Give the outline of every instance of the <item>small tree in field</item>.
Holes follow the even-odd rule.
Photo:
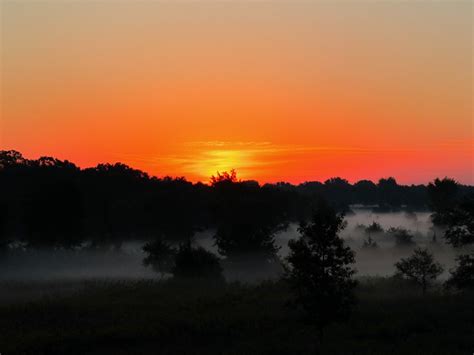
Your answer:
[[[148,254],[143,261],[144,266],[151,266],[155,272],[160,273],[162,279],[164,274],[171,272],[174,265],[174,261],[176,253],[176,250],[169,245],[160,238],[148,243],[142,248],[144,252]]]
[[[416,248],[413,255],[408,258],[403,258],[395,264],[397,270],[396,275],[413,281],[421,286],[423,294],[425,294],[427,289],[443,271],[442,265],[435,261],[433,255],[426,249]]]
[[[412,247],[416,245],[416,244],[413,240],[413,235],[407,230],[401,227],[395,228],[392,227],[386,232],[395,239],[395,246],[398,247],[403,248]]]
[[[370,236],[369,235],[367,239],[363,241],[363,248],[368,249],[377,249],[378,247],[378,245],[376,241]]]
[[[330,207],[323,205],[315,212],[309,224],[301,224],[298,231],[301,235],[299,239],[289,241],[290,252],[286,260],[289,264],[286,277],[294,294],[293,303],[303,309],[309,322],[315,326],[319,334],[318,343],[320,345],[325,327],[332,322],[345,319],[349,314],[355,300],[353,292],[356,282],[352,277],[356,271],[350,265],[354,263],[354,253],[350,248],[345,246],[343,239],[339,237],[339,233],[345,226],[343,214],[338,214]]]
[[[370,238],[372,234],[374,234],[383,233],[384,231],[383,227],[378,223],[374,221],[374,222],[365,228],[365,232]]]
[[[446,286],[450,287],[454,287],[460,290],[474,290],[474,253],[471,254],[461,255],[456,258],[457,264],[457,268],[451,271],[450,270],[451,276],[446,283]]]
[[[224,281],[223,270],[220,263],[220,260],[217,256],[201,247],[192,247],[191,242],[181,244],[175,258],[175,264],[172,270],[173,275],[175,279],[190,280],[200,280],[216,282],[220,283]]]

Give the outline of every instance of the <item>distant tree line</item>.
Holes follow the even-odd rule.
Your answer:
[[[36,160],[26,159],[18,151],[0,151],[0,251],[10,242],[21,242],[24,247],[74,248],[79,247],[101,248],[118,247],[126,240],[161,238],[168,241],[183,242],[190,239],[197,231],[211,228],[216,230],[215,241],[220,253],[229,258],[252,252],[271,258],[276,252],[273,240],[275,233],[285,228],[288,223],[308,220],[315,206],[324,198],[337,211],[348,211],[351,204],[375,205],[379,210],[397,210],[403,206],[410,209],[428,209],[431,200],[435,201],[434,207],[439,216],[450,210],[446,198],[430,199],[430,191],[440,192],[443,188],[420,185],[402,186],[392,178],[382,179],[376,184],[365,180],[352,184],[341,178],[332,178],[323,183],[317,182],[307,182],[297,185],[282,183],[260,185],[257,181],[238,181],[235,172],[218,174],[211,179],[209,184],[191,183],[184,178],[152,177],[146,173],[123,164],[100,164],[94,168],[81,169],[71,162],[49,157],[42,157]],[[474,191],[473,187],[456,184],[456,200]]]

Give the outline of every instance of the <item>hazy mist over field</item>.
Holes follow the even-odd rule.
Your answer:
[[[144,255],[141,249],[143,242],[128,242],[123,244],[121,249],[66,251],[62,250],[52,251],[43,250],[15,251],[5,260],[0,275],[0,280],[40,280],[113,278],[111,279],[149,279],[158,277],[154,271],[141,265]],[[356,251],[356,260],[357,276],[385,276],[393,274],[395,262],[411,253],[414,247],[397,248],[393,240],[388,235],[374,235],[373,238],[380,247],[376,249],[363,248],[363,242],[367,235],[358,226],[377,222],[386,230],[392,227],[401,227],[410,231],[414,236],[414,240],[418,246],[427,246],[445,267],[445,272],[441,278],[446,278],[448,270],[452,267],[456,250],[444,243],[441,231],[434,231],[429,212],[403,212],[377,213],[368,208],[353,208],[354,212],[346,216],[347,226],[340,234],[351,248]],[[246,260],[234,265],[224,261],[223,264],[225,277],[230,281],[257,281],[276,277],[282,272],[281,265],[273,264],[263,266]],[[298,224],[290,224],[286,230],[276,234],[276,244],[280,247],[279,256],[284,259],[288,252],[288,241],[298,237]],[[194,242],[217,254],[218,252],[213,239],[214,231],[210,230],[195,234]],[[433,243],[434,232],[438,242]]]

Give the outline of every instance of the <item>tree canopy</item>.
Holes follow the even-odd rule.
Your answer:
[[[414,251],[413,255],[407,258],[403,258],[395,264],[397,270],[396,275],[413,281],[421,286],[423,293],[425,293],[428,288],[444,270],[441,264],[435,261],[433,255],[427,249],[417,248]]]
[[[354,296],[353,291],[357,282],[352,278],[355,273],[352,265],[355,261],[353,251],[348,247],[344,245],[344,241],[339,236],[340,231],[345,227],[344,215],[325,205],[320,205],[314,213],[309,223],[302,223],[299,229],[300,237],[288,243],[290,251],[286,259],[289,265],[286,277],[293,292],[292,302],[303,309],[307,320],[317,328],[321,338],[323,329],[329,324],[335,321],[345,319],[348,315],[354,303]]]

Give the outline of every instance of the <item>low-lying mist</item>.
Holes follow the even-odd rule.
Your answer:
[[[347,226],[341,234],[348,244],[356,253],[356,266],[359,276],[387,276],[394,273],[394,263],[402,257],[410,255],[416,246],[427,247],[434,253],[436,259],[444,265],[445,271],[441,278],[446,278],[454,262],[454,256],[459,252],[443,242],[442,231],[434,229],[428,212],[401,212],[377,213],[367,208],[355,208],[354,213],[346,216]],[[0,273],[0,281],[32,281],[94,279],[150,279],[160,277],[150,268],[144,267],[142,263],[144,256],[142,249],[143,243],[130,242],[122,245],[121,249],[93,250],[86,249],[73,251],[63,250],[50,251],[46,250],[12,250],[3,261]],[[283,270],[279,262],[263,263],[250,257],[232,263],[222,260],[225,278],[230,281],[243,281],[248,282],[259,281],[278,277]],[[280,248],[278,257],[283,258],[288,254],[288,240],[298,237],[298,224],[290,224],[287,229],[276,235],[276,243]],[[213,239],[214,231],[210,230],[195,234],[195,243],[217,254],[218,252]],[[413,236],[413,244],[405,245],[397,245],[393,237],[386,231],[390,228],[404,228]],[[365,229],[374,222],[378,223],[385,231],[369,233]],[[364,243],[370,235],[377,247],[364,247]]]

